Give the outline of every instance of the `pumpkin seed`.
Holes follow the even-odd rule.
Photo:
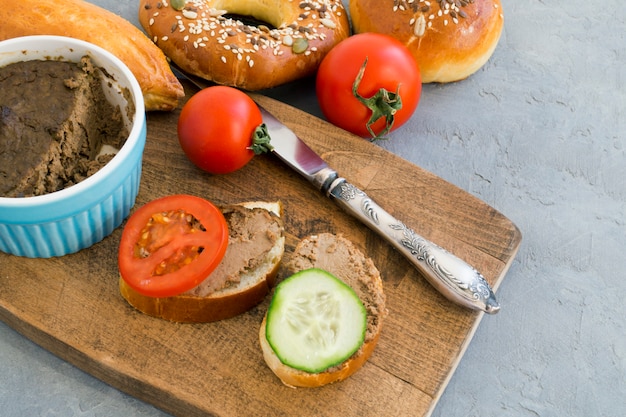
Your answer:
[[[308,40],[305,38],[296,38],[298,39],[294,39],[292,46],[292,51],[297,54],[298,54],[302,53],[306,51],[308,47]]]
[[[172,8],[179,11],[183,9],[185,5],[186,1],[187,0],[170,0],[170,5],[171,3]]]

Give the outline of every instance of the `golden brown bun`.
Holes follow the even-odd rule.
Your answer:
[[[353,29],[356,33],[375,32],[389,35],[403,42],[413,54],[420,66],[422,82],[426,83],[435,82],[445,83],[465,79],[484,65],[494,52],[502,31],[504,20],[500,0],[432,0],[428,2],[417,0],[412,2],[393,0],[350,0],[349,6]]]
[[[119,281],[120,293],[128,303],[140,311],[148,315],[176,322],[194,322],[198,323],[218,321],[236,316],[250,309],[262,301],[274,284],[277,271],[284,252],[284,229],[280,216],[282,207],[279,202],[251,202],[222,208],[229,226],[229,245],[222,263],[212,274],[232,276],[227,286],[217,290],[208,289],[201,284],[196,288],[177,296],[161,298],[145,296],[130,288],[121,277]],[[260,241],[265,250],[250,249],[252,245],[256,246]],[[256,254],[254,259],[246,258],[251,253]]]
[[[185,9],[178,11],[170,6],[163,6],[161,0],[140,0],[139,21],[148,34],[170,59],[187,72],[217,83],[253,91],[272,87],[313,74],[328,51],[336,44],[349,35],[349,22],[341,0],[285,0],[281,1],[263,0],[199,0],[187,2]],[[252,17],[269,24],[261,26],[247,25],[228,17],[225,13]],[[303,53],[294,53],[292,44],[299,38],[308,38],[308,48]],[[206,19],[204,30],[194,31],[200,19]]]
[[[295,272],[314,267],[324,269],[342,280],[354,289],[366,308],[368,325],[364,344],[348,360],[321,373],[310,373],[292,368],[282,363],[269,344],[265,336],[266,319],[263,320],[259,333],[259,339],[265,362],[285,385],[293,387],[318,387],[346,379],[360,369],[369,358],[374,350],[380,336],[384,318],[387,314],[382,280],[378,271],[371,259],[367,257],[346,238],[327,233],[304,238],[296,247],[288,266],[288,271]]]
[[[0,40],[31,35],[49,35],[66,36],[89,42],[106,49],[126,64],[137,79],[142,89],[146,110],[171,110],[178,105],[178,100],[184,97],[183,87],[172,72],[164,55],[137,27],[121,17],[96,5],[80,0],[21,0],[17,3],[13,1],[0,0]]]

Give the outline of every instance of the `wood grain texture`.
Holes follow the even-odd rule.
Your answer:
[[[257,331],[269,302],[269,297],[255,309],[232,319],[210,324],[176,324],[142,315],[127,304],[118,293],[117,250],[121,228],[99,243],[76,254],[50,259],[26,259],[0,253],[0,319],[39,345],[107,383],[177,416],[249,416],[253,415],[346,416],[377,415],[428,416],[462,356],[483,315],[452,304],[436,292],[409,263],[371,231],[340,211],[334,204],[272,156],[259,156],[238,172],[218,177],[196,169],[181,152],[176,135],[177,112],[148,114],[148,133],[141,184],[136,207],[163,195],[186,193],[201,196],[221,205],[248,200],[281,200],[284,205],[284,217],[287,236],[286,257],[301,237],[317,232],[343,233],[372,258],[383,276],[389,311],[378,346],[369,362],[356,374],[344,382],[317,389],[294,389],[283,386],[265,365],[257,340]],[[347,179],[365,191],[383,207],[425,237],[455,253],[480,270],[495,289],[502,280],[519,247],[522,237],[516,226],[496,210],[454,186],[371,143],[344,132],[312,116],[268,98],[260,97],[263,105],[278,116]],[[189,95],[194,88],[185,84]]]

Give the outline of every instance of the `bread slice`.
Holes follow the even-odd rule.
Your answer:
[[[158,298],[143,295],[130,288],[121,277],[119,281],[120,293],[128,303],[140,311],[151,316],[177,322],[211,322],[231,318],[248,310],[260,303],[274,285],[276,276],[284,251],[285,239],[282,218],[282,206],[280,202],[248,202],[221,208],[229,226],[229,243],[223,260],[212,274],[227,275],[225,286],[218,288],[212,288],[204,282],[191,290],[177,296]]]
[[[361,368],[371,355],[378,341],[387,312],[385,305],[386,300],[380,274],[371,259],[365,256],[352,242],[340,235],[325,233],[305,238],[297,245],[286,269],[293,273],[314,267],[326,270],[353,288],[367,310],[367,329],[364,343],[352,356],[342,363],[319,373],[310,373],[292,368],[282,363],[271,347],[266,338],[266,316],[263,320],[259,332],[259,339],[265,362],[268,366],[285,385],[293,387],[318,387],[345,379]]]

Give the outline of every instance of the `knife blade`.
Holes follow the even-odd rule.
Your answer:
[[[494,314],[498,312],[500,307],[490,286],[481,273],[467,263],[441,247],[419,235],[404,223],[395,218],[374,201],[363,191],[343,178],[291,130],[265,109],[259,105],[263,118],[271,139],[272,152],[280,159],[304,177],[345,211],[355,217],[382,237],[408,259],[424,276],[431,285],[451,301],[468,308]]]
[[[394,217],[375,202],[363,191],[342,177],[289,128],[257,102],[259,108],[271,139],[272,153],[305,178],[346,212],[352,215],[378,234],[403,255],[413,265],[417,268],[431,285],[449,300],[461,306],[491,314],[499,312],[500,306],[491,287],[482,274],[467,263],[445,249],[421,236],[404,223]],[[187,73],[171,62],[172,68],[176,74],[187,79],[200,89],[214,84],[195,76]]]

